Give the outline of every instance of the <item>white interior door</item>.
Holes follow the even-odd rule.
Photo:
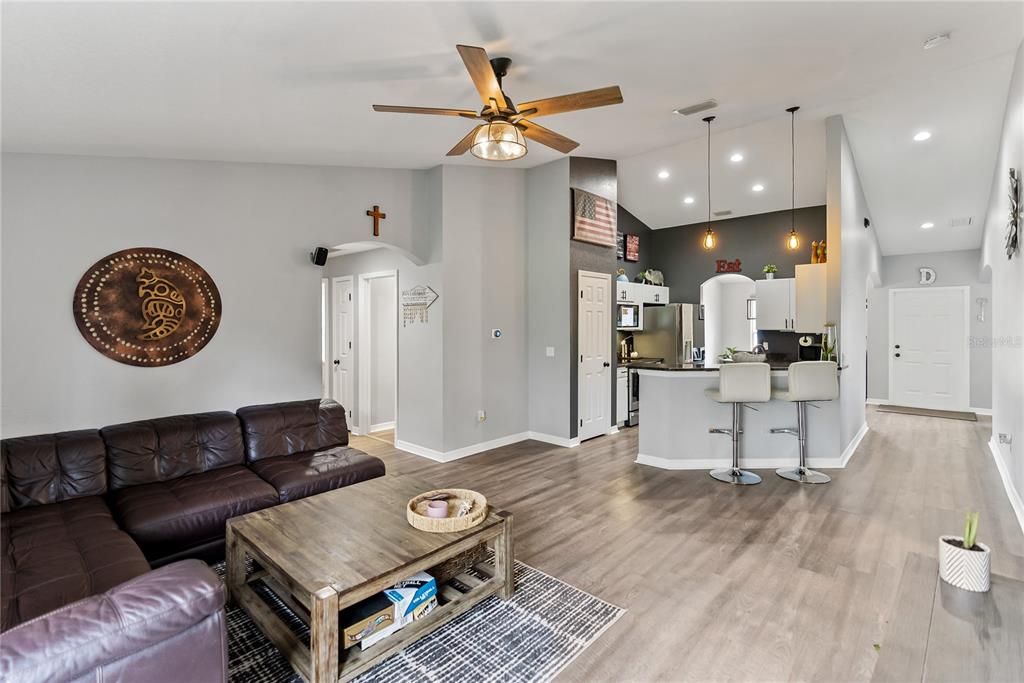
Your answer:
[[[947,410],[965,410],[969,407],[968,288],[964,287],[890,289],[890,402],[898,405]]]
[[[578,374],[578,409],[579,421],[578,436],[581,441],[604,434],[610,429],[611,387],[610,365],[611,357],[611,279],[609,275],[579,271],[578,276],[579,295],[578,330],[579,363]]]
[[[353,287],[353,280],[351,276],[333,278],[332,306],[333,310],[332,343],[333,354],[332,365],[332,397],[346,409],[350,428],[354,427],[355,416],[354,407],[354,383],[353,322],[354,318]]]

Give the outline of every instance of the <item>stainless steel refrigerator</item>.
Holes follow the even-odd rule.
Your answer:
[[[633,332],[634,349],[642,358],[662,358],[664,363],[674,365],[692,362],[692,353],[694,342],[694,318],[697,307],[695,304],[675,303],[662,306],[645,306],[643,313],[643,331]]]

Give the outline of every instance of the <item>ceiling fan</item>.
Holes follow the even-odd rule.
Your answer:
[[[484,105],[478,113],[474,110],[382,105],[373,105],[374,111],[383,112],[455,116],[486,121],[473,129],[448,152],[447,156],[459,156],[469,151],[478,158],[494,161],[502,161],[520,158],[527,153],[525,137],[564,153],[570,152],[580,144],[530,120],[542,116],[622,103],[623,99],[618,85],[523,103],[517,106],[502,90],[502,81],[512,61],[508,58],[490,59],[483,48],[463,45],[456,45]]]

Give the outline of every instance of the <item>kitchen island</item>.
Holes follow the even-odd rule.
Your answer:
[[[640,402],[639,443],[636,463],[667,469],[712,469],[731,465],[731,441],[727,436],[708,433],[711,427],[729,427],[732,417],[732,405],[718,403],[705,396],[704,389],[717,388],[719,380],[718,368],[707,368],[697,365],[638,364]],[[768,402],[752,404],[743,409],[740,466],[747,469],[771,469],[796,465],[798,460],[798,440],[790,435],[769,433],[771,428],[797,426],[796,404],[774,399]],[[838,400],[808,404],[808,467],[835,468],[844,466],[840,441],[840,423],[839,404]],[[771,379],[773,389],[785,389],[788,381],[786,363],[772,366]]]

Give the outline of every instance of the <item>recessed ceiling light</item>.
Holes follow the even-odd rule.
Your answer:
[[[695,200],[693,196],[688,196],[683,199],[683,203],[686,204],[693,204]]]
[[[740,153],[735,153],[730,156],[730,161],[735,162],[739,162],[743,160],[744,156]]]
[[[666,179],[670,177],[670,172],[667,170],[661,170],[658,174],[658,178],[661,179]]]
[[[923,222],[920,227],[923,229],[930,229],[934,227],[934,223],[932,222]]]
[[[764,190],[764,186],[761,184],[756,184],[751,187],[752,191],[756,192],[760,192]]]
[[[920,131],[913,136],[914,141],[925,141],[929,139],[932,134],[928,131]]]

